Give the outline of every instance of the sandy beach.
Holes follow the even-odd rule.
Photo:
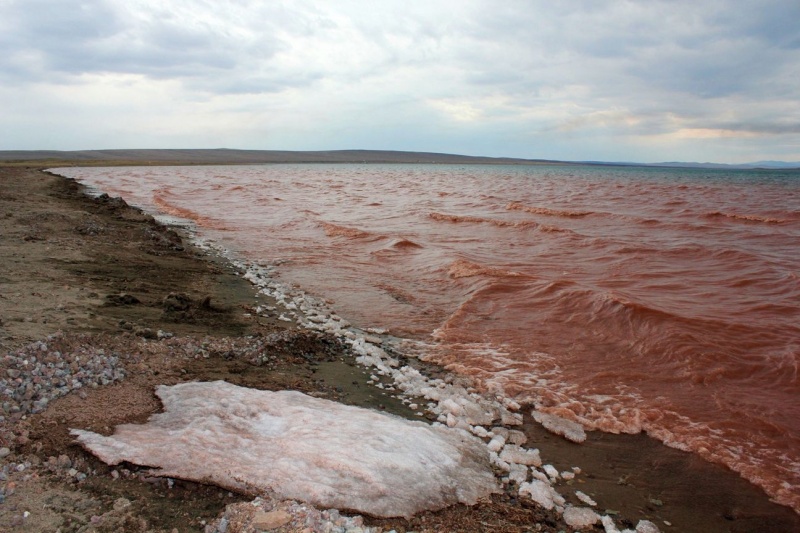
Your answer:
[[[224,259],[197,249],[183,230],[163,227],[150,216],[112,197],[89,198],[78,183],[43,172],[39,166],[0,166],[0,323],[1,377],[28,386],[4,402],[0,429],[1,479],[0,531],[205,531],[229,506],[250,499],[210,485],[153,477],[134,465],[107,466],[76,444],[68,429],[77,427],[108,435],[118,423],[140,423],[161,409],[154,387],[192,381],[225,380],[233,384],[265,390],[297,390],[313,396],[419,419],[407,405],[368,383],[370,373],[357,365],[347,347],[334,337],[301,329],[279,318],[280,311],[259,315],[256,306],[274,306]],[[528,446],[539,448],[544,459],[563,470],[577,465],[583,473],[569,484],[594,497],[626,527],[634,527],[641,518],[654,521],[663,531],[762,532],[800,530],[800,517],[790,509],[770,502],[763,492],[728,470],[641,436],[592,433],[584,444],[573,444],[544,430],[522,409]],[[364,525],[388,531],[572,531],[559,516],[508,490],[483,503],[420,514],[409,520],[364,518]],[[50,371],[26,374],[37,356]],[[418,365],[425,373],[438,374],[439,368]],[[254,530],[244,516],[241,531]]]

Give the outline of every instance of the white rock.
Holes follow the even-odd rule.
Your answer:
[[[509,439],[508,438],[510,431],[507,429],[501,426],[496,426],[491,429],[491,433],[495,436],[501,436],[505,439]]]
[[[516,482],[518,486],[527,481],[528,477],[528,467],[521,465],[513,464],[515,465],[510,465],[510,471],[508,476],[509,480]]]
[[[510,430],[508,433],[507,440],[509,443],[521,446],[525,445],[527,441],[527,436],[522,431],[514,430]]]
[[[545,465],[541,467],[551,480],[556,480],[559,478],[559,474],[557,469],[552,465],[548,464]]]
[[[571,471],[564,471],[560,473],[561,478],[565,480],[573,480],[575,477],[575,473]]]
[[[615,524],[613,518],[607,515],[601,517],[602,524],[604,527],[605,533],[620,533]]]
[[[475,426],[471,429],[472,433],[481,438],[486,438],[489,434],[489,433],[484,427],[480,426]]]
[[[485,408],[478,404],[467,403],[464,407],[464,410],[467,422],[471,425],[475,426],[491,425],[496,418],[494,414]]]
[[[636,529],[636,533],[660,533],[659,528],[652,522],[648,520],[642,520],[637,523]]]
[[[531,449],[527,450],[515,445],[506,445],[500,454],[501,459],[507,462],[520,464],[528,466],[540,466],[542,464],[538,449]]]
[[[534,501],[549,511],[558,505],[563,505],[564,500],[548,483],[537,480],[534,480],[529,483],[524,483],[519,487],[519,495],[528,495]]]
[[[575,422],[550,414],[544,413],[537,411],[532,411],[532,417],[549,431],[562,436],[568,440],[578,443],[583,443],[586,439],[586,434],[582,426]]]
[[[419,511],[438,509],[459,502],[469,505],[497,490],[484,443],[460,431],[438,428],[372,411],[311,397],[295,391],[268,392],[245,388],[219,381],[210,383],[186,383],[156,388],[165,410],[152,416],[146,425],[120,425],[113,436],[105,437],[88,431],[71,430],[84,447],[112,466],[123,461],[154,467],[155,475],[207,482],[248,495],[272,489],[280,498],[301,500],[327,508],[347,508],[377,516],[411,516]]]
[[[503,460],[494,452],[489,452],[489,459],[491,464],[507,472],[511,472],[511,465],[507,462]]]
[[[521,413],[514,413],[503,410],[501,413],[501,423],[508,426],[519,426],[523,424],[523,417]]]
[[[501,435],[495,435],[490,441],[487,445],[488,450],[494,452],[498,453],[502,449],[505,444],[505,438]]]
[[[564,521],[570,526],[574,528],[582,528],[596,524],[602,518],[596,512],[591,509],[584,507],[579,507],[569,506],[564,510],[563,517]]]
[[[585,504],[588,505],[592,506],[596,506],[597,504],[591,497],[584,493],[580,491],[576,491],[575,494],[578,499]]]
[[[551,481],[549,477],[544,473],[537,469],[532,467],[531,469],[531,473],[533,478],[547,483],[549,484]]]

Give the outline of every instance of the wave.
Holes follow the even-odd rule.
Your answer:
[[[484,223],[493,225],[499,227],[506,227],[524,229],[532,229],[539,228],[541,225],[533,221],[510,221],[488,218],[465,215],[454,215],[431,212],[429,217],[437,221],[457,223]]]
[[[380,240],[389,241],[385,243],[381,243],[381,248],[370,252],[372,255],[381,256],[386,255],[390,257],[394,257],[399,253],[411,252],[411,251],[423,249],[425,247],[406,238],[393,238],[385,237]]]
[[[375,286],[384,291],[395,300],[400,303],[409,305],[413,304],[417,301],[417,297],[410,293],[387,283],[379,283]]]
[[[320,223],[323,228],[325,233],[329,237],[334,237],[339,236],[356,239],[370,237],[374,235],[369,232],[355,228],[347,227],[325,222]]]
[[[496,277],[520,277],[525,276],[521,273],[490,267],[485,267],[475,263],[462,259],[458,259],[449,266],[448,274],[451,278],[455,279],[478,276],[482,275]]]
[[[423,246],[415,242],[408,239],[400,238],[401,239],[396,239],[391,242],[389,246],[395,249],[418,249],[423,248]]]
[[[594,212],[588,211],[580,211],[558,210],[548,208],[540,207],[527,206],[519,202],[511,202],[506,207],[507,210],[512,210],[521,211],[533,214],[550,216],[567,217],[571,217],[575,218],[584,217],[594,214]]]
[[[224,222],[207,216],[202,215],[192,210],[178,206],[172,203],[165,198],[167,192],[163,191],[160,193],[154,191],[152,199],[155,206],[160,210],[167,214],[192,221],[198,225],[207,228],[224,231],[232,230]]]
[[[748,222],[753,222],[771,224],[779,224],[789,222],[784,219],[780,219],[759,215],[744,214],[715,211],[715,212],[706,213],[705,218],[728,218]]]

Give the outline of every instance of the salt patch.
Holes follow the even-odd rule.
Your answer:
[[[146,425],[119,425],[111,438],[84,430],[71,430],[81,444],[109,465],[124,461],[156,467],[155,475],[208,482],[249,495],[271,490],[283,498],[302,500],[322,507],[351,509],[377,516],[411,516],[419,511],[439,509],[458,502],[470,505],[498,490],[488,460],[485,444],[459,431],[434,427],[369,410],[345,405],[291,391],[258,391],[218,381],[209,383],[187,383],[156,388],[165,412],[153,415]]]
[[[502,460],[510,463],[514,463],[529,466],[540,466],[542,464],[538,449],[527,450],[515,445],[506,445],[499,455]]]
[[[578,499],[585,504],[591,506],[595,506],[598,504],[591,497],[584,493],[580,491],[576,491],[575,494]]]
[[[540,505],[547,510],[550,510],[557,506],[562,506],[565,501],[548,483],[537,480],[534,480],[529,483],[524,483],[519,487],[519,495],[526,495],[530,496],[532,500]]]
[[[549,431],[562,436],[568,440],[578,443],[583,443],[586,439],[586,434],[582,426],[575,422],[553,415],[534,410],[531,413],[534,419]]]
[[[508,477],[509,481],[515,482],[516,484],[521,486],[521,484],[527,481],[528,477],[528,467],[521,465],[513,464],[515,465],[510,465],[510,471]]]
[[[660,533],[659,528],[652,522],[648,520],[642,520],[637,523],[636,529],[636,533]]]
[[[581,528],[590,526],[595,524],[602,519],[595,511],[585,507],[579,507],[569,506],[564,510],[563,517],[564,521],[570,526],[574,528]]]
[[[559,472],[553,465],[547,464],[543,466],[542,467],[542,468],[549,478],[554,481],[558,479],[559,477]]]
[[[501,435],[495,435],[490,441],[487,446],[489,451],[497,453],[502,449],[505,444],[505,438]]]

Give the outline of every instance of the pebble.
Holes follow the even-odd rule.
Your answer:
[[[131,506],[131,501],[123,497],[120,497],[114,501],[113,508],[116,511],[122,510]]]
[[[260,511],[254,516],[252,526],[258,529],[269,530],[277,528],[287,524],[292,520],[292,516],[287,512],[278,510],[280,511],[276,511],[268,512]]]
[[[46,342],[34,342],[18,350],[6,354],[0,361],[5,370],[0,376],[0,394],[3,398],[2,408],[12,423],[30,414],[44,411],[50,402],[75,390],[109,384],[124,379],[125,372],[118,357],[87,344],[74,347],[67,353],[52,349],[62,338],[60,333],[48,337]],[[81,397],[85,397],[85,393],[81,391]]]

